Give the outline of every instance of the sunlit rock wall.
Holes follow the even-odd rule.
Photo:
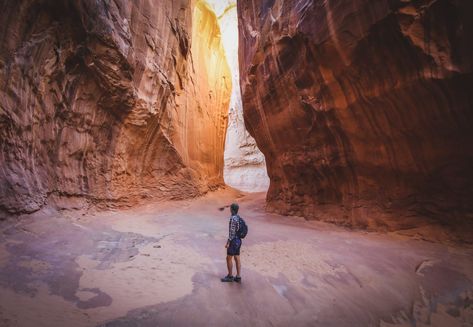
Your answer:
[[[220,41],[216,17],[193,1],[91,1],[24,0],[20,1],[0,1],[0,36],[0,209],[5,213],[32,212],[49,203],[62,207],[82,207],[92,204],[132,204],[143,198],[183,198],[196,196],[223,184],[223,153],[228,104],[230,98],[231,78]],[[192,34],[199,34],[196,43],[191,40]]]
[[[473,2],[468,0],[423,0],[419,1],[383,0],[239,0],[238,5],[240,36],[240,68],[244,114],[248,128],[266,157],[271,184],[267,197],[268,209],[354,225],[388,224],[383,215],[394,217],[396,228],[408,228],[410,217],[423,216],[435,221],[447,221],[459,212],[471,211],[473,203],[473,127]]]
[[[264,156],[258,148],[254,139],[247,131],[244,123],[239,78],[240,80],[238,57],[238,21],[236,4],[236,0],[206,0],[218,17],[220,28],[222,35],[222,41],[230,68],[232,75],[232,85],[233,85],[229,111],[227,135],[226,135],[224,159],[225,160],[224,171],[224,179],[226,184],[243,191],[252,192],[258,192],[267,191],[269,183]]]

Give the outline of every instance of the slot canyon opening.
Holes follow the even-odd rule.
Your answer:
[[[139,0],[0,0],[0,273],[0,325],[9,327],[156,326],[373,326],[473,326],[473,127],[473,0]],[[228,249],[239,231],[229,209],[235,201],[250,230],[241,243],[241,271],[230,270]],[[228,277],[234,273],[241,274],[240,284]]]
[[[203,0],[198,3],[195,9],[194,18],[194,26],[199,26],[198,20],[203,19],[202,13],[208,10],[215,15],[218,22],[224,53],[231,72],[232,88],[228,114],[228,121],[225,140],[224,159],[224,168],[223,175],[225,184],[242,191],[249,192],[266,192],[269,186],[269,178],[266,169],[266,164],[264,156],[258,148],[256,142],[246,129],[243,116],[243,111],[240,86],[240,80],[238,54],[239,38],[237,7],[236,0]],[[199,42],[199,34],[197,33],[193,42]]]

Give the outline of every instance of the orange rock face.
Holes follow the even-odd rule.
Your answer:
[[[148,197],[171,199],[196,196],[223,184],[223,155],[227,113],[231,89],[231,76],[223,53],[216,18],[201,1],[115,1],[111,2],[81,1],[46,1],[12,1],[3,3],[0,24],[1,38],[0,47],[0,210],[11,213],[32,212],[51,202],[64,207],[81,207],[89,203],[129,204]]]
[[[433,217],[444,221],[459,211],[471,211],[473,188],[473,73],[473,1],[437,0],[408,1],[366,0],[349,1],[337,0],[293,0],[239,0],[238,4],[240,35],[240,73],[245,122],[251,134],[266,157],[271,184],[267,198],[269,208],[278,212],[300,215],[355,225],[389,225],[382,216],[391,215],[397,228],[409,223],[411,216]],[[337,211],[326,210],[336,204]]]

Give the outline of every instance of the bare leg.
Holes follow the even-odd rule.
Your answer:
[[[228,272],[228,276],[232,276],[232,271],[233,267],[232,256],[227,255],[226,259]]]
[[[241,266],[240,256],[238,255],[234,256],[234,257],[236,265],[237,272],[237,276],[240,276],[240,272]]]

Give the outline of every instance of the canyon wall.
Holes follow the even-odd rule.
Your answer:
[[[70,1],[66,0],[14,1],[2,0],[0,4],[1,13],[0,72],[0,211],[9,214],[35,211],[48,203],[67,208],[98,204],[117,205],[132,204],[143,198],[178,199],[200,195],[223,184],[223,155],[227,113],[231,89],[231,76],[224,56],[216,16],[200,1],[183,0],[143,1]]]
[[[385,228],[409,228],[418,217],[441,223],[457,218],[473,217],[473,73],[473,2],[468,0],[293,0],[239,0],[238,5],[240,37],[240,75],[245,122],[249,131],[266,157],[271,182],[267,198],[269,210],[315,218],[355,226]]]
[[[246,192],[267,192],[269,185],[269,178],[267,174],[265,158],[257,146],[254,138],[250,135],[246,129],[243,116],[243,110],[240,97],[230,106],[228,121],[228,125],[224,156],[224,179],[226,184],[239,190]]]

